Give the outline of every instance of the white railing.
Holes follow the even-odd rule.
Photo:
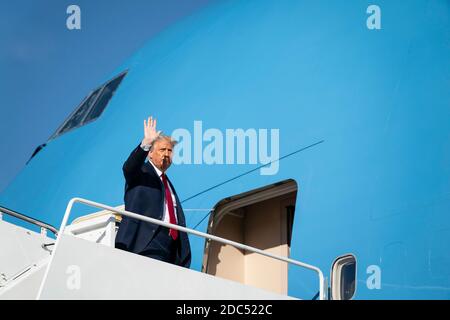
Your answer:
[[[275,259],[314,271],[318,274],[319,280],[319,300],[326,300],[325,281],[322,271],[317,267],[299,261],[276,255],[271,254],[259,249],[236,242],[212,235],[184,227],[174,224],[167,223],[163,221],[134,213],[129,211],[121,210],[102,204],[80,198],[74,198],[69,201],[59,232],[59,235],[56,241],[55,247],[52,254],[52,260],[55,255],[61,237],[64,233],[65,228],[74,203],[78,202],[89,206],[103,209],[136,219],[188,233],[236,247],[240,249],[256,253]],[[51,264],[51,260],[45,274],[39,291],[38,300],[40,296]]]
[[[47,235],[47,230],[51,231],[52,232],[57,236],[58,232],[58,230],[54,227],[46,223],[23,214],[17,212],[13,210],[0,206],[0,220],[2,220],[2,213],[4,213],[32,224],[39,226],[41,231],[41,234],[45,236]]]

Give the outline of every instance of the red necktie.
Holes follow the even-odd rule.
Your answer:
[[[162,176],[162,180],[164,185],[165,191],[165,196],[167,203],[169,215],[169,220],[171,224],[177,224],[176,220],[175,215],[173,202],[171,193],[168,184],[167,179],[165,174],[163,172]],[[169,235],[171,235],[174,240],[176,240],[178,235],[178,231],[170,228]]]

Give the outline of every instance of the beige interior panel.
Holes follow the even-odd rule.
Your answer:
[[[269,253],[286,257],[288,256],[287,242],[285,237],[286,233],[282,231],[282,225],[281,220],[282,212],[280,212],[279,199],[276,198],[249,206],[246,211],[245,228],[245,242],[247,245],[261,249]],[[287,294],[287,266],[284,262],[266,257],[256,253],[248,252],[245,256],[245,283],[251,285],[279,293]]]
[[[244,258],[245,256],[241,250],[232,246],[212,241],[210,247],[208,265],[208,273],[239,282],[243,283],[245,282],[244,265],[245,267]],[[242,222],[243,219],[234,215],[226,214],[215,230],[214,235],[238,242],[243,243],[244,241],[244,225]]]

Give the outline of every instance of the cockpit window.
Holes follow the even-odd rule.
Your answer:
[[[80,105],[66,120],[51,137],[50,139],[53,139],[69,131],[82,126],[87,123],[96,120],[101,115],[111,98],[125,76],[127,72],[125,71],[119,75],[93,91],[84,99]]]

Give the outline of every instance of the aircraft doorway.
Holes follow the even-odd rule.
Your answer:
[[[288,180],[224,199],[218,203],[210,217],[208,225],[208,233],[254,247],[270,253],[286,257],[290,256],[290,243],[294,218],[294,212],[297,189],[297,185],[294,180]],[[288,291],[288,264],[256,253],[247,252],[234,247],[213,241],[206,241],[202,271],[209,274],[285,295]]]

